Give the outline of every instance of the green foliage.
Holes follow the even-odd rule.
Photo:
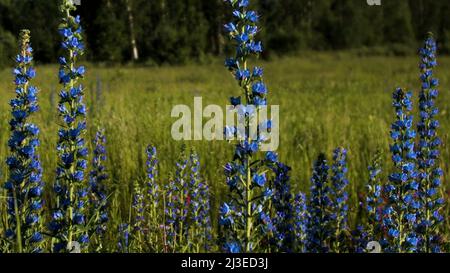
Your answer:
[[[330,50],[353,49],[366,51],[366,53],[405,55],[415,53],[419,41],[423,40],[423,36],[431,30],[435,33],[442,51],[450,52],[448,33],[450,29],[450,2],[446,0],[409,0],[383,1],[381,6],[370,6],[363,0],[262,0],[254,2],[261,14],[260,36],[264,43],[265,49],[264,57],[293,53],[306,49]],[[83,20],[83,26],[86,32],[88,59],[95,62],[126,62],[132,60],[132,51],[131,34],[133,30],[141,62],[156,64],[176,64],[207,60],[207,55],[221,55],[226,50],[223,26],[225,20],[223,0],[190,0],[180,1],[158,0],[101,0],[99,1],[83,1],[78,10]],[[57,1],[39,0],[0,0],[0,22],[3,29],[0,33],[5,38],[5,31],[16,36],[20,28],[28,27],[33,34],[33,44],[36,49],[35,58],[40,62],[56,62],[58,54],[58,36],[54,30],[58,24],[57,17],[51,15],[57,13]],[[12,44],[9,37],[0,40],[0,47],[8,54]],[[2,53],[0,64],[4,66],[10,56]],[[127,4],[131,7],[131,14],[133,18],[133,27],[130,26]]]
[[[9,66],[10,67],[13,63],[13,57],[15,53],[14,47],[15,48],[17,43],[16,40],[15,36],[10,33],[10,32],[3,30],[0,25],[0,53],[1,51],[0,60],[0,68]]]
[[[96,16],[92,24],[93,31],[96,35],[90,37],[91,47],[96,49],[96,52],[93,57],[94,61],[122,62],[127,56],[126,54],[129,47],[128,37],[122,34],[124,33],[128,33],[127,26],[127,19],[126,14],[120,12],[127,8],[119,1],[103,0],[99,3],[98,10],[95,14]]]

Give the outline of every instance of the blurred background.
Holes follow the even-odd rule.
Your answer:
[[[414,54],[425,34],[429,31],[435,32],[440,45],[441,53],[450,53],[450,0],[381,0],[381,6],[369,6],[366,0],[259,0],[252,3],[259,12],[262,20],[260,37],[264,43],[266,60],[274,56],[296,53],[303,50],[352,50],[359,54],[372,55],[405,55]],[[223,25],[227,20],[226,15],[230,14],[223,0],[82,0],[79,10],[86,33],[88,50],[87,60],[91,62],[107,62],[122,63],[134,61],[149,65],[170,64],[181,64],[189,62],[205,62],[210,56],[221,55],[228,50],[223,32]],[[56,31],[59,21],[58,0],[0,0],[0,66],[10,65],[10,60],[15,51],[17,34],[21,28],[29,28],[32,34],[36,60],[40,63],[48,63],[57,60],[59,36]]]

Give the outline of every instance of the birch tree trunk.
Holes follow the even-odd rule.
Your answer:
[[[133,0],[125,0],[128,16],[130,35],[130,42],[132,49],[132,57],[133,61],[135,61],[139,60],[139,54],[136,41],[134,26],[134,19],[132,10],[132,6],[131,1]]]

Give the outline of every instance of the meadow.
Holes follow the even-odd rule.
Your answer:
[[[364,196],[368,174],[367,167],[377,149],[383,151],[384,162],[390,162],[389,143],[389,128],[394,116],[391,104],[393,90],[400,86],[414,91],[416,110],[419,87],[418,57],[401,57],[361,56],[348,52],[326,53],[306,52],[296,56],[273,59],[269,61],[259,62],[265,69],[265,80],[270,92],[269,104],[280,104],[280,147],[278,151],[281,161],[292,167],[291,177],[293,192],[304,191],[308,194],[313,163],[321,152],[327,153],[330,161],[332,149],[341,146],[348,149],[350,208],[350,222],[353,227],[357,223],[358,205]],[[203,104],[217,104],[225,107],[230,96],[239,94],[238,86],[225,68],[221,59],[213,59],[209,63],[170,67],[103,66],[87,64],[87,75],[83,83],[86,89],[85,99],[88,109],[88,139],[90,144],[98,127],[105,128],[107,156],[106,167],[110,178],[109,183],[116,194],[112,195],[113,213],[118,216],[111,221],[116,225],[128,219],[134,181],[143,181],[145,177],[146,146],[153,143],[159,150],[161,182],[166,183],[174,171],[174,163],[178,157],[182,143],[172,139],[170,132],[174,119],[170,115],[172,107],[178,104],[193,105],[194,96],[203,96]],[[38,65],[35,84],[40,90],[39,101],[41,109],[32,119],[41,127],[41,160],[43,165],[47,199],[51,201],[51,185],[55,179],[57,130],[60,123],[57,112],[57,105],[59,89],[56,65]],[[217,227],[217,215],[220,204],[225,200],[227,192],[223,167],[232,158],[233,150],[226,141],[193,141],[184,143],[189,147],[194,147],[200,156],[202,175],[211,187],[212,221]],[[448,137],[450,130],[449,94],[450,80],[450,57],[440,57],[436,74],[440,81],[440,96],[437,102],[441,111],[438,118],[441,123],[439,133],[443,139],[442,156],[443,180],[446,187],[450,186],[446,175],[450,172]],[[0,123],[0,158],[7,158],[8,147],[10,111],[8,103],[14,94],[13,77],[9,68],[0,72]],[[3,159],[0,163],[2,181],[7,175],[7,167]],[[383,171],[383,180],[387,179],[391,164],[387,164]]]

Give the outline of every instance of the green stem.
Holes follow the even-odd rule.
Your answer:
[[[246,228],[246,243],[247,241],[246,247],[246,251],[249,252],[251,251],[250,244],[252,229],[252,224],[253,226],[252,219],[253,215],[252,214],[252,204],[251,181],[251,170],[249,166],[249,160],[247,157],[247,171],[246,192],[246,196],[247,200],[246,201],[247,207]]]
[[[68,239],[68,243],[71,243],[73,240],[73,221],[72,223],[73,215],[73,208],[72,203],[73,205],[73,199],[74,187],[72,183],[70,184],[69,193],[69,205],[70,203],[68,210],[69,218],[68,223],[69,221]]]
[[[17,242],[16,250],[18,253],[22,253],[23,251],[22,243],[21,224],[21,219],[18,206],[16,190],[14,186],[13,188],[14,208],[15,212],[16,226],[16,244]]]

